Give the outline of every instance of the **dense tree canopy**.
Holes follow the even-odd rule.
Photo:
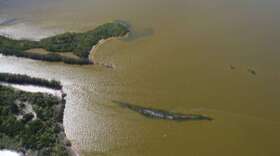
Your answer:
[[[23,149],[27,150],[36,151],[40,153],[45,153],[42,155],[51,156],[67,156],[68,154],[63,144],[59,138],[59,131],[57,130],[59,126],[57,120],[57,115],[55,110],[55,106],[60,105],[61,99],[50,95],[39,93],[29,93],[21,91],[15,90],[11,88],[0,85],[0,149],[8,149],[19,150]],[[18,118],[17,115],[21,112],[20,108],[16,111],[14,110],[15,104],[18,108],[21,103],[26,103],[30,104],[37,115],[37,118],[30,114],[26,114],[24,118]]]
[[[0,82],[4,82],[18,84],[28,85],[32,85],[46,87],[54,89],[62,89],[62,86],[60,82],[55,80],[51,80],[51,81],[39,78],[29,77],[31,76],[19,74],[4,73],[0,73]]]

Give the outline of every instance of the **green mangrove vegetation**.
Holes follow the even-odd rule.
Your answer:
[[[113,101],[113,103],[115,103],[122,107],[138,113],[146,117],[154,119],[159,119],[177,121],[191,121],[206,120],[210,121],[213,120],[213,119],[207,116],[202,115],[198,114],[186,114],[171,112],[165,110],[150,108],[140,106],[132,104],[125,102],[117,101]]]
[[[109,38],[114,37],[119,37],[123,36],[129,32],[128,28],[125,24],[118,22],[111,22],[102,25],[91,31],[80,33],[69,32],[67,33],[61,34],[51,37],[45,38],[39,41],[21,40],[15,40],[4,36],[0,36],[0,53],[4,55],[22,57],[29,58],[37,60],[41,60],[55,62],[62,62],[70,64],[93,64],[88,58],[90,52],[93,46],[97,44],[100,40]],[[50,52],[50,54],[39,54],[27,52],[27,50],[34,49],[37,48],[41,48],[46,50]],[[66,53],[71,52],[80,58],[71,58],[57,54],[60,53]]]
[[[55,80],[46,80],[44,79],[31,77],[27,75],[18,74],[4,73],[0,73],[0,82],[12,83],[16,84],[27,85],[33,85],[38,86],[45,87],[53,89],[60,90],[62,89],[62,86],[60,82]]]
[[[8,87],[0,85],[0,149],[8,149],[18,151],[26,154],[27,155],[50,156],[69,156],[69,148],[71,145],[65,141],[65,137],[64,130],[62,125],[62,121],[61,114],[64,110],[65,100],[48,94],[36,93],[31,93],[25,92]]]
[[[0,48],[0,53],[7,56],[12,56],[28,58],[35,60],[45,61],[54,62],[63,62],[67,64],[74,64],[81,65],[92,64],[92,63],[89,59],[83,58],[72,58],[63,56],[56,53],[41,54],[28,52],[23,51],[14,49],[2,48]]]

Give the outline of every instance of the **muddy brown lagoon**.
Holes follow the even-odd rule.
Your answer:
[[[65,91],[68,95],[64,119],[66,133],[81,156],[163,156],[178,155],[201,156],[259,156],[280,155],[279,145],[280,117],[279,91],[280,85],[280,53],[279,49],[280,34],[279,1],[275,0],[215,0],[211,1],[201,0],[143,0],[139,1],[135,0],[27,0],[23,1],[9,0],[0,0],[0,33],[9,35],[16,38],[24,38],[37,39],[68,31],[78,32],[92,29],[101,24],[114,20],[120,20],[127,21],[134,29],[129,38],[110,40],[98,48],[95,56],[97,61],[104,64],[112,64],[114,69],[105,68],[101,65],[79,66],[44,62],[12,57],[0,57],[0,72],[6,72],[28,74],[32,76],[59,80],[63,83]],[[124,101],[150,108],[154,108],[188,114],[204,114],[213,117],[213,121],[178,122],[150,119],[115,104],[113,100]],[[248,72],[253,70],[256,74]]]

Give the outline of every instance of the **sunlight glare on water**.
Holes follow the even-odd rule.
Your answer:
[[[3,156],[23,156],[19,153],[7,150],[0,150],[0,155]]]

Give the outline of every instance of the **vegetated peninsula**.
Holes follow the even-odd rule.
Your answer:
[[[66,94],[63,94],[61,98],[50,94],[42,93],[32,93],[19,90],[6,86],[0,84],[0,150],[5,149],[17,151],[25,155],[52,156],[64,156],[75,155],[74,151],[72,150],[70,141],[66,137],[62,123],[63,119],[63,114],[65,106],[65,98]]]
[[[95,29],[87,32],[79,33],[70,32],[43,39],[39,41],[21,40],[15,40],[4,36],[0,36],[0,53],[4,55],[22,57],[38,60],[48,61],[53,62],[63,62],[69,64],[81,64],[79,65],[87,64],[91,64],[93,63],[88,57],[93,46],[94,46],[101,40],[107,39],[113,37],[121,37],[125,35],[129,32],[128,26],[123,23],[119,22],[111,22],[99,26]],[[28,51],[28,50],[37,49],[40,48],[48,51],[48,53],[46,54],[37,53]],[[67,53],[72,54],[76,57],[71,57],[64,55],[62,55]]]
[[[62,88],[62,86],[60,82],[55,80],[51,80],[51,81],[39,78],[29,77],[31,76],[19,74],[4,73],[0,73],[0,82],[10,83],[22,85],[31,85],[45,87],[57,90],[61,90]]]

